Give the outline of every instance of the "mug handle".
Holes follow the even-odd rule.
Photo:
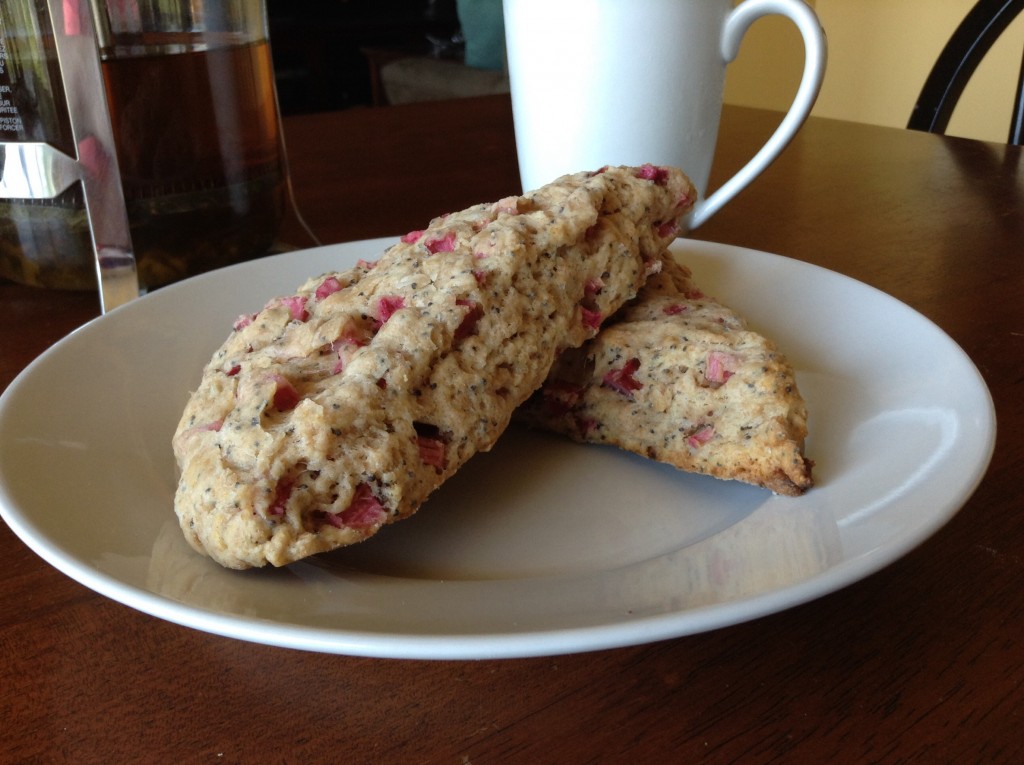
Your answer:
[[[744,167],[706,199],[696,204],[688,222],[689,228],[693,230],[705,222],[772,163],[793,138],[809,114],[819,93],[824,74],[827,52],[825,33],[814,11],[801,0],[746,0],[731,11],[723,28],[721,52],[726,65],[737,57],[742,39],[754,20],[769,15],[781,15],[790,19],[798,28],[804,40],[805,52],[804,70],[798,90],[789,110],[771,137]]]

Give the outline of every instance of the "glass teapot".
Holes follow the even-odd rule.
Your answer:
[[[199,272],[269,253],[291,201],[269,46],[264,0],[224,0],[211,4],[188,0],[4,0],[0,5],[0,276],[49,288],[99,289],[105,311],[144,291]]]

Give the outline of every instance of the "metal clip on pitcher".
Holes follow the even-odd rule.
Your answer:
[[[39,286],[77,288],[84,279],[81,252],[86,246],[92,250],[102,309],[105,313],[139,295],[139,285],[113,135],[105,93],[94,23],[87,0],[4,0],[0,6],[0,274]]]

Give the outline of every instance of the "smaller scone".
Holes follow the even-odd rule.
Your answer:
[[[661,272],[650,278],[638,296],[608,321],[597,336],[579,348],[566,350],[555,364],[543,386],[517,413],[518,420],[588,443],[610,444],[687,471],[754,484],[784,495],[802,495],[812,484],[812,462],[803,455],[803,442],[807,432],[807,410],[789,363],[770,340],[748,328],[744,319],[696,288],[690,271],[665,252]]]
[[[235,330],[214,354],[183,413],[173,443],[181,474],[174,504],[182,531],[194,548],[230,568],[287,564],[307,556],[364,540],[387,524],[413,514],[434,490],[474,454],[491,448],[517,408],[541,385],[557,355],[595,335],[602,320],[634,297],[677,232],[696,195],[688,179],[677,169],[648,167],[614,168],[568,176],[529,194],[481,205],[433,220],[427,229],[406,235],[375,262],[319,276],[236,323]]]

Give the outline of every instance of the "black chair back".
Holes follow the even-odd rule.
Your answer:
[[[936,133],[944,133],[960,96],[977,67],[997,39],[1024,8],[1024,0],[979,0],[968,13],[948,41],[925,82],[908,123],[908,128]],[[1008,138],[1009,143],[1020,145],[1024,142],[1024,50],[1023,50]]]

